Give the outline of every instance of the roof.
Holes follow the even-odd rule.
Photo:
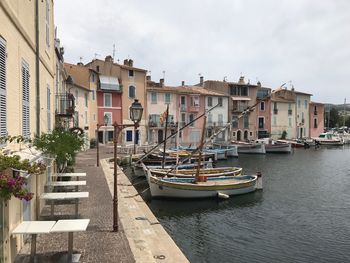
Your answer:
[[[275,102],[290,103],[295,103],[295,100],[291,99],[287,99],[279,97],[274,97],[276,98],[271,98],[271,101]]]
[[[324,103],[316,102],[311,101],[310,104],[324,105],[326,105]]]
[[[90,78],[90,69],[86,67],[81,65],[77,65],[66,63],[64,63],[64,68],[69,76],[71,76],[74,85],[78,86],[81,88],[88,90],[90,90],[89,86]]]
[[[147,72],[147,70],[139,68],[133,67],[126,65],[120,64],[113,62],[114,67],[115,66],[119,66],[124,69],[131,70],[133,70],[143,72]],[[99,61],[103,63],[107,62],[105,60],[97,59],[93,59],[93,60],[89,62],[84,66],[86,66],[90,65],[93,61]]]
[[[298,94],[305,95],[312,96],[312,94],[307,93],[294,90],[295,93]]]
[[[202,88],[203,87],[193,86],[166,86],[162,87],[156,86],[148,86],[146,91],[166,92],[168,92],[180,94],[187,94],[191,95],[191,94],[195,95],[214,96],[227,97],[227,95],[216,92]]]

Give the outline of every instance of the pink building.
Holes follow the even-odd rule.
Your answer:
[[[262,88],[260,84],[261,83],[257,83],[260,88],[258,88],[257,95],[257,102],[259,102],[256,107],[255,109],[257,112],[257,125],[258,129],[257,134],[257,138],[266,138],[270,137],[271,131],[271,100],[269,96],[270,92],[271,94],[271,89],[267,88]]]
[[[324,104],[320,103],[312,102],[310,102],[309,107],[309,111],[310,131],[310,137],[318,137],[320,133],[324,132]]]

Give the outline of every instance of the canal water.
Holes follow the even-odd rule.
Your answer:
[[[242,167],[245,174],[254,174],[259,170],[263,175],[263,190],[248,194],[230,197],[230,199],[221,201],[207,199],[203,200],[150,200],[146,192],[144,196],[150,208],[167,231],[191,262],[328,262],[350,262],[350,148],[347,146],[338,148],[296,149],[293,154],[240,155],[239,158],[220,161],[217,166],[237,166]]]

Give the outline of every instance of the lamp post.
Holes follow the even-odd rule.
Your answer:
[[[96,155],[97,159],[96,162],[97,167],[99,167],[99,140],[98,136],[99,128],[103,126],[103,124],[97,124],[96,135],[96,145],[97,157]],[[104,124],[106,127],[108,123],[108,119],[109,119],[107,115],[105,115],[104,118]]]
[[[119,124],[116,122],[113,123],[114,131],[114,141],[113,139],[114,145],[114,184],[113,205],[113,231],[116,232],[118,231],[118,198],[117,177],[117,143],[119,134],[124,128],[133,127],[135,131],[136,130],[142,117],[143,109],[141,103],[139,103],[137,99],[135,99],[130,108],[130,117],[134,124]]]

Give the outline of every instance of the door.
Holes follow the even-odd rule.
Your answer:
[[[163,130],[158,130],[158,143],[162,142],[163,140]]]
[[[244,140],[248,140],[248,131],[244,131]]]
[[[99,143],[103,143],[103,131],[99,131],[98,134],[98,141]]]
[[[138,145],[139,143],[139,139],[140,133],[139,135],[139,130],[136,130],[135,133],[135,144]]]
[[[237,141],[241,141],[241,132],[239,129],[237,132]]]

